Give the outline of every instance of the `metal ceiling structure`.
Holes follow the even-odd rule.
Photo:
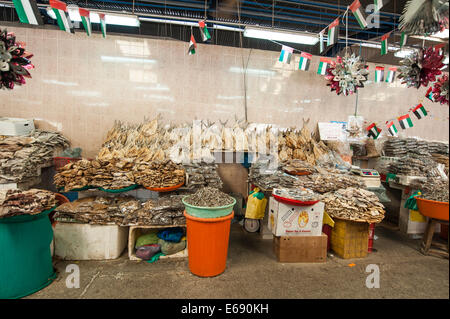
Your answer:
[[[208,25],[216,24],[242,30],[248,25],[255,25],[279,29],[312,32],[316,34],[328,26],[337,17],[343,13],[353,0],[323,0],[319,1],[305,0],[143,0],[139,1],[127,0],[67,0],[66,3],[93,10],[101,10],[109,12],[130,13],[137,15],[141,20],[140,28],[113,26],[108,26],[108,32],[144,36],[166,37],[189,42],[191,27],[172,23],[157,23],[144,20],[150,18],[167,19],[178,23],[183,21],[194,22],[205,19]],[[397,29],[400,15],[406,0],[391,0],[381,10],[379,28],[361,29],[353,15],[349,13],[348,20],[348,37],[355,40],[348,43],[354,43],[358,41],[378,41],[383,34]],[[240,32],[225,30],[212,29],[212,44],[272,50],[279,50],[279,45],[263,40],[247,38],[240,39]],[[17,22],[18,18],[12,4],[12,0],[0,1],[0,21]],[[345,27],[340,27],[340,40],[337,44],[326,51],[324,55],[335,56],[345,45]],[[45,11],[49,1],[37,0],[46,23],[55,25],[56,21],[48,17]],[[314,46],[296,45],[295,49],[308,51],[313,54],[319,54],[318,45]],[[360,0],[363,8],[373,3],[373,0]],[[401,36],[396,35],[391,43],[398,42]],[[194,28],[194,36],[199,36],[199,31]]]

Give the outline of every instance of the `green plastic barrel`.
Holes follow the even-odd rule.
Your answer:
[[[56,206],[55,207],[36,215],[23,215],[0,219],[0,299],[5,299],[20,298],[29,295],[38,291],[50,284],[56,276],[52,263],[50,246],[53,236],[53,232],[48,215]]]

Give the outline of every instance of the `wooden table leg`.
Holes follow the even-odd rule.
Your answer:
[[[436,220],[432,218],[429,218],[427,225],[427,227],[425,233],[423,237],[422,245],[422,249],[421,250],[423,254],[428,254],[428,252],[431,246],[432,240],[434,233],[435,226],[436,224]]]

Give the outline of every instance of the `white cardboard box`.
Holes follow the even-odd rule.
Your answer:
[[[27,135],[31,133],[35,129],[33,120],[27,119],[18,118],[14,118],[0,117],[0,135],[13,136]]]
[[[286,204],[276,201],[272,196],[269,201],[269,214],[268,227],[275,236],[320,236],[322,233],[322,228],[324,207],[324,203],[320,202],[310,206],[295,206]]]

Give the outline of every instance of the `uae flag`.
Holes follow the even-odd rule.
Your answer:
[[[408,36],[407,35],[405,32],[402,32],[400,42],[400,48],[401,48],[406,45]]]
[[[388,33],[382,36],[381,41],[381,55],[383,55],[387,54],[388,50],[388,40],[387,40],[389,37],[391,32]]]
[[[106,15],[104,14],[99,13],[100,21],[101,30],[103,38],[106,38]]]
[[[427,97],[430,101],[435,102],[433,95],[432,88],[431,86],[429,89],[428,87],[428,89],[425,96],[426,96],[426,99]]]
[[[89,37],[92,33],[91,23],[90,18],[90,13],[88,10],[81,8],[79,8],[79,13],[81,17],[82,23],[87,34]]]
[[[339,22],[339,18],[338,18],[332,22],[328,27],[327,44],[327,46],[333,45],[337,42],[339,30],[338,31]]]
[[[394,81],[396,70],[397,72],[397,68],[395,67],[390,67],[388,70],[387,75],[385,81],[385,82],[390,83],[392,83]]]
[[[428,115],[427,111],[426,111],[424,106],[421,104],[419,104],[412,110],[414,114],[419,120],[424,117]]]
[[[377,66],[375,72],[375,82],[378,83],[383,81],[384,77],[384,70],[385,68],[383,67]]]
[[[397,136],[398,131],[393,121],[389,121],[391,122],[386,122],[388,130],[388,133],[392,136]]]
[[[388,2],[390,1],[388,0],[374,0],[375,11],[373,12],[376,12],[380,10],[381,10],[382,7]]]
[[[367,27],[367,23],[365,18],[361,10],[361,5],[359,0],[355,0],[349,7],[359,24],[362,29],[364,29]]]
[[[374,138],[372,139],[377,139],[380,133],[381,133],[381,129],[377,128],[376,124],[374,123],[371,124],[371,125],[366,128],[366,129],[368,132],[367,136],[370,137]]]
[[[19,18],[20,22],[28,24],[37,25],[44,25],[43,20],[38,8],[35,0],[13,0],[14,6]]]
[[[321,54],[324,50],[324,35],[325,29],[323,30],[319,33],[320,52]]]
[[[411,119],[409,115],[410,114],[406,114],[406,115],[399,117],[398,118],[399,123],[402,129],[404,129],[408,128],[413,127],[413,124]]]
[[[331,60],[327,58],[320,58],[320,61],[318,69],[317,74],[324,75],[326,75],[327,70],[331,62]]]
[[[290,64],[291,59],[292,57],[293,51],[294,49],[290,47],[286,46],[283,45],[282,48],[279,58],[279,62],[285,63],[286,64]]]
[[[191,35],[189,46],[188,52],[190,56],[191,55],[195,54],[195,50],[197,46],[196,43],[195,39],[193,35]]]
[[[438,51],[439,55],[443,55],[444,51],[443,53],[443,48],[445,47],[445,43],[440,43],[442,44],[438,44],[434,46],[434,50],[437,51]]]
[[[205,23],[203,20],[198,22],[203,43],[204,42],[208,40],[211,39],[211,36],[209,32]]]
[[[308,53],[304,52],[302,52],[300,56],[299,66],[299,70],[301,70],[305,71],[309,70],[311,58],[312,58],[312,55]]]
[[[69,33],[74,33],[73,25],[68,15],[67,8],[66,4],[64,2],[57,0],[50,0],[50,5],[56,16],[58,25],[59,25],[60,29]]]

